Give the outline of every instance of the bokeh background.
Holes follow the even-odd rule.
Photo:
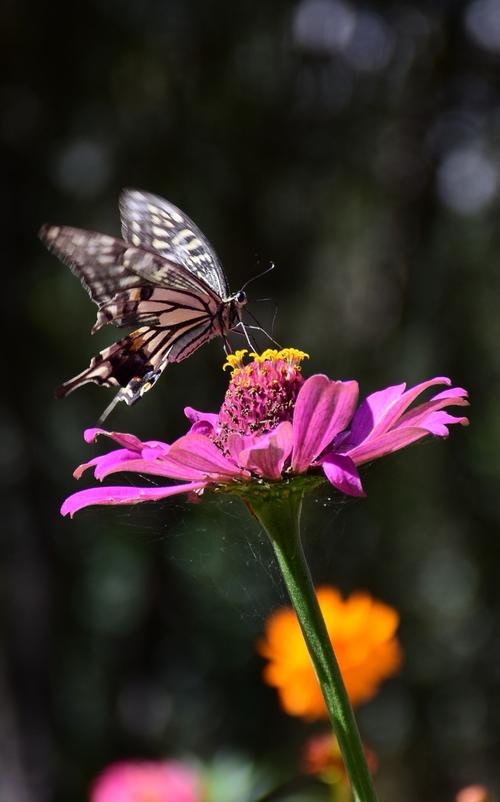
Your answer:
[[[75,278],[36,241],[37,228],[46,220],[118,234],[117,196],[124,185],[163,194],[190,214],[207,234],[223,261],[233,290],[274,261],[276,270],[250,287],[253,312],[270,326],[274,300],[278,303],[277,339],[310,352],[307,371],[360,380],[362,394],[390,384],[447,374],[472,392],[471,428],[390,457],[364,473],[368,499],[351,502],[323,495],[308,500],[304,534],[316,581],[334,584],[346,593],[362,587],[399,609],[405,660],[404,671],[359,711],[362,733],[381,761],[377,782],[382,800],[444,802],[464,783],[482,781],[499,790],[500,713],[499,408],[500,356],[500,0],[361,3],[333,0],[260,3],[191,0],[94,0],[74,9],[59,0],[44,4],[7,0],[2,10],[2,148],[5,156],[0,198],[3,224],[1,293],[3,382],[0,422],[1,519],[0,800],[7,802],[86,801],[91,780],[108,762],[121,758],[188,754],[232,773],[227,798],[243,801],[257,776],[294,776],[301,744],[316,728],[288,718],[261,679],[262,662],[254,650],[268,612],[286,601],[269,549],[255,525],[235,500],[85,511],[72,522],[59,518],[59,504],[75,486],[71,470],[98,450],[83,443],[82,429],[95,423],[111,394],[90,385],[63,402],[53,401],[53,387],[81,370],[115,332],[88,336],[96,311]],[[225,391],[221,344],[216,341],[167,372],[155,390],[135,407],[116,409],[112,426],[148,438],[172,439],[185,431],[184,405],[216,410]]]

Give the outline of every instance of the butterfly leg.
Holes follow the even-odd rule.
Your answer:
[[[105,409],[99,419],[99,423],[103,423],[115,407],[120,401],[124,401],[129,406],[134,404],[147,392],[151,389],[160,377],[162,370],[151,370],[142,377],[135,377],[130,381],[126,387],[120,389],[109,405]]]
[[[233,331],[241,327],[241,332],[244,336],[249,346],[254,353],[256,350],[256,346],[252,342],[248,334],[247,329],[248,328],[241,320],[233,327]]]
[[[233,350],[229,341],[225,335],[223,333],[223,345],[226,356],[233,353]]]
[[[232,329],[235,330],[239,327],[241,327],[242,331],[237,333],[242,333],[253,350],[255,350],[255,347],[252,343],[248,335],[247,330],[258,331],[262,333],[273,343],[280,348],[282,347],[263,327],[254,325],[245,324],[241,321]]]

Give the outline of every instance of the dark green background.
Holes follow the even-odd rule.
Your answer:
[[[79,7],[8,0],[2,12],[2,148],[5,156],[0,195],[3,225],[1,299],[4,390],[0,416],[1,536],[3,567],[0,613],[4,631],[0,665],[0,799],[9,802],[84,801],[92,776],[115,758],[192,754],[205,761],[225,750],[293,776],[301,744],[314,729],[281,714],[275,693],[262,685],[254,646],[268,612],[286,599],[268,549],[246,512],[233,501],[190,506],[178,501],[146,507],[87,510],[72,522],[59,518],[59,503],[76,485],[70,472],[99,451],[82,443],[82,429],[94,423],[111,395],[90,385],[63,402],[53,401],[53,387],[82,369],[114,331],[89,336],[96,311],[75,278],[36,241],[37,228],[46,220],[118,234],[117,196],[124,185],[159,193],[189,212],[215,245],[234,290],[274,260],[277,269],[248,288],[252,299],[272,296],[279,305],[276,337],[311,354],[304,372],[359,379],[362,395],[386,385],[447,374],[472,393],[471,428],[454,431],[449,441],[416,446],[364,471],[367,500],[310,499],[305,514],[305,537],[316,581],[337,584],[345,593],[363,587],[401,611],[404,672],[359,712],[363,736],[381,757],[378,784],[382,801],[443,802],[468,781],[499,785],[500,709],[499,421],[500,339],[499,299],[500,4],[495,1],[350,4],[332,0],[269,3],[95,0]],[[184,405],[217,410],[225,389],[221,342],[213,342],[183,364],[169,368],[156,389],[134,408],[115,411],[113,428],[169,441],[185,431]],[[253,303],[251,309],[269,326],[273,304]],[[234,802],[246,798],[235,782]]]

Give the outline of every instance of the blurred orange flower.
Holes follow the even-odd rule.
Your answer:
[[[345,601],[338,590],[332,587],[322,587],[317,590],[317,597],[340,668],[351,703],[357,705],[367,701],[375,695],[381,682],[398,671],[402,662],[402,650],[395,633],[399,622],[399,615],[393,608],[375,599],[367,592],[354,592]],[[265,635],[257,647],[260,654],[269,661],[263,672],[264,681],[277,689],[283,709],[288,713],[310,720],[327,717],[327,711],[296,616],[292,608],[283,608],[273,613],[266,622]]]

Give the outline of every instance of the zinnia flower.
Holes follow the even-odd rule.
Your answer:
[[[95,458],[75,470],[76,479],[90,466],[98,480],[123,470],[181,482],[158,487],[109,486],[84,490],[67,498],[60,511],[72,515],[82,508],[97,504],[133,504],[185,493],[192,498],[201,495],[206,488],[240,495],[264,528],[272,545],[323,692],[332,725],[339,741],[355,801],[375,802],[375,795],[352,710],[317,600],[300,539],[300,512],[305,491],[327,481],[341,492],[355,496],[365,495],[357,467],[431,435],[447,436],[450,423],[468,424],[467,418],[450,415],[447,407],[467,405],[466,390],[452,387],[449,378],[433,378],[407,390],[403,383],[369,395],[358,407],[358,385],[356,381],[335,381],[320,373],[305,380],[300,370],[305,353],[290,348],[277,351],[269,349],[246,364],[245,350],[228,357],[226,365],[233,371],[220,413],[202,413],[188,407],[185,412],[192,425],[188,433],[170,445],[156,440],[143,442],[133,435],[94,429],[85,431],[85,439],[90,443],[100,434],[114,440],[120,448]],[[374,693],[379,682],[395,670],[399,659],[399,648],[393,637],[397,619],[393,615],[371,616],[373,628],[366,630],[353,648],[347,648],[341,662],[353,700],[362,701]],[[319,690],[300,668],[301,687],[291,684],[286,691],[278,670],[273,677],[294,713],[311,717],[324,714]],[[447,388],[414,406],[421,393],[438,384]],[[359,599],[358,610],[352,617],[351,632],[358,631],[357,617],[370,618]],[[376,655],[378,660],[366,660],[367,650]],[[303,702],[304,688],[309,695],[309,707]],[[365,666],[356,675],[354,667]]]
[[[192,425],[188,433],[171,444],[157,441],[142,441],[133,435],[94,429],[85,431],[86,442],[93,442],[99,434],[111,438],[121,447],[77,467],[74,475],[78,479],[86,469],[92,467],[98,480],[118,472],[147,474],[182,482],[158,487],[108,486],[84,490],[70,496],[62,506],[62,513],[72,515],[81,508],[98,504],[130,504],[161,499],[181,493],[200,494],[208,487],[242,493],[259,483],[286,483],[307,477],[317,483],[323,477],[341,492],[355,496],[365,495],[357,467],[431,435],[447,437],[449,424],[468,424],[467,417],[450,415],[446,407],[467,405],[467,392],[461,388],[452,387],[449,378],[433,378],[407,390],[404,383],[370,394],[358,407],[358,385],[356,381],[335,381],[319,373],[304,380],[300,365],[307,355],[296,349],[288,348],[280,351],[268,350],[245,365],[246,351],[239,351],[226,359],[232,375],[220,413],[203,413],[188,407],[185,412]],[[416,405],[411,406],[426,389],[445,384],[445,389]]]
[[[318,601],[334,651],[336,655],[350,701],[354,706],[367,701],[375,695],[382,681],[399,671],[402,661],[402,650],[395,634],[399,621],[399,616],[393,608],[372,598],[367,592],[355,592],[344,601],[338,590],[332,587],[322,587],[317,590]],[[327,717],[327,711],[318,681],[314,672],[296,615],[292,608],[287,607],[276,611],[266,620],[265,637],[258,643],[258,651],[268,661],[263,674],[265,682],[277,689],[282,707],[289,714],[302,717],[308,720]]]
[[[93,786],[91,794],[91,802],[201,802],[202,794],[198,781],[193,771],[180,763],[173,761],[158,762],[154,761],[134,762],[130,761],[115,763],[106,768],[98,777]]]

